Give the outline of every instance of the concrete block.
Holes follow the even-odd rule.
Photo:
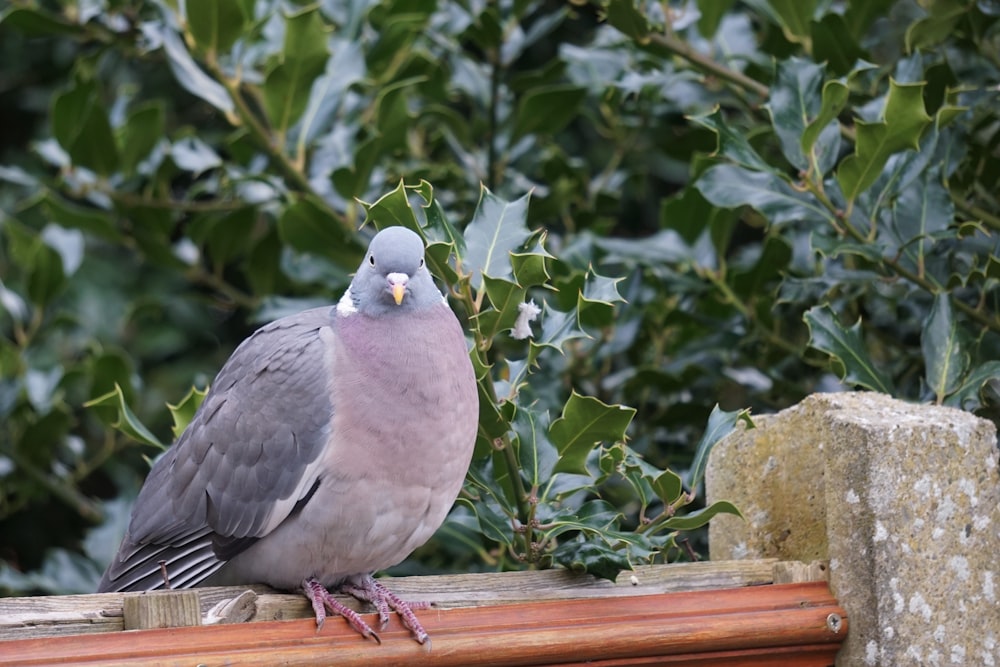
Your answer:
[[[776,415],[755,418],[758,428],[736,432],[714,448],[707,471],[708,500],[728,499],[738,504],[748,520],[717,516],[710,526],[710,552],[713,559],[777,557],[786,560],[829,559],[831,588],[847,611],[851,626],[837,665],[965,665],[1000,666],[1000,479],[995,425],[963,411],[934,406],[908,404],[880,394],[863,393],[817,394]]]

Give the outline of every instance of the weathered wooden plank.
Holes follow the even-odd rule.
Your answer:
[[[47,665],[155,665],[198,664],[208,667],[226,665],[407,665],[488,667],[502,665],[646,665],[653,664],[744,667],[767,665],[829,665],[847,631],[846,617],[824,582],[587,599],[544,600],[504,605],[424,610],[420,618],[433,639],[433,646],[419,646],[395,618],[381,635],[382,645],[360,637],[344,623],[327,622],[319,633],[310,620],[207,626],[14,641],[0,645],[0,667]]]
[[[125,630],[196,626],[201,624],[201,613],[198,589],[174,590],[153,591],[125,594],[123,601],[123,625]]]
[[[772,583],[775,559],[753,561],[720,561],[636,567],[635,572],[624,572],[613,582],[560,570],[405,577],[395,578],[388,582],[394,592],[408,600],[433,602],[438,609],[487,605],[503,605],[542,600],[603,598],[762,585]],[[123,629],[123,593],[98,594],[0,599],[0,640],[119,631]],[[218,603],[233,599],[249,589],[257,593],[252,621],[282,620],[311,617],[312,611],[303,595],[278,593],[264,586],[245,587],[213,587],[198,589],[203,617]],[[345,604],[362,611],[367,609],[352,598],[343,597]]]

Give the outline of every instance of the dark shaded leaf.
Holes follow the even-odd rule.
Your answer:
[[[521,249],[531,235],[526,225],[529,194],[511,202],[506,201],[496,196],[483,185],[479,201],[472,220],[465,231],[466,251],[460,258],[464,272],[472,275],[472,285],[477,289],[481,287],[483,273],[498,278],[511,278],[513,273],[510,256],[511,252]]]
[[[693,493],[697,493],[703,480],[710,452],[715,446],[719,442],[736,428],[737,422],[743,421],[747,428],[753,428],[754,425],[749,415],[749,410],[723,411],[715,404],[710,415],[703,434],[697,446],[688,476],[688,485]]]
[[[214,58],[216,53],[228,51],[243,32],[246,19],[243,3],[239,0],[184,0],[189,29],[198,47],[207,52]]]
[[[953,312],[949,295],[942,292],[936,298],[922,332],[921,345],[925,366],[925,380],[933,392],[939,404],[956,390],[968,369],[970,358],[965,349],[965,336]]]
[[[743,518],[742,514],[736,506],[728,501],[717,501],[708,506],[685,515],[671,517],[664,522],[663,527],[670,530],[685,531],[695,530],[705,525],[715,516],[719,514],[730,514]]]
[[[552,423],[549,429],[549,435],[559,452],[559,460],[556,466],[556,472],[568,472],[587,473],[586,460],[595,446],[604,441],[615,443],[624,440],[626,430],[636,413],[635,409],[619,405],[608,405],[595,398],[581,395],[574,391],[565,405],[561,416]]]
[[[616,550],[601,542],[573,540],[559,545],[553,554],[555,561],[559,564],[574,572],[590,574],[613,582],[621,571],[631,569],[626,550]]]
[[[177,81],[185,90],[207,102],[215,108],[225,113],[233,112],[234,106],[229,94],[223,86],[204,72],[194,61],[183,42],[173,30],[165,27],[162,31],[162,44],[164,52],[167,58],[167,62]]]
[[[317,6],[310,6],[288,17],[286,21],[285,41],[279,64],[269,72],[262,88],[264,107],[272,125],[282,134],[301,116],[308,103],[313,83],[323,72],[329,55],[326,44],[327,30],[321,18],[321,14]]]
[[[136,416],[126,402],[121,386],[116,384],[115,389],[105,394],[84,403],[84,407],[109,406],[115,408],[116,416],[109,424],[129,437],[143,444],[151,445],[160,449],[167,449]]]
[[[715,205],[730,208],[745,205],[751,206],[767,218],[770,224],[779,224],[801,221],[836,223],[834,216],[809,194],[795,190],[784,180],[769,172],[753,171],[733,165],[722,164],[713,166],[704,172],[695,185],[707,200]]]
[[[875,122],[857,121],[857,142],[854,154],[844,159],[837,170],[837,179],[846,198],[851,201],[874,184],[891,155],[904,150],[918,148],[920,136],[930,120],[924,108],[923,95],[924,83],[910,84],[901,84],[891,81],[881,121]]]
[[[108,175],[117,169],[119,157],[106,111],[103,105],[95,81],[77,83],[74,88],[55,97],[52,107],[52,130],[55,137],[77,165],[89,168],[102,175]]]
[[[802,316],[810,331],[809,345],[830,355],[839,377],[849,383],[887,394],[893,393],[891,380],[872,363],[861,336],[861,322],[860,318],[851,328],[843,329],[829,305],[812,307]]]

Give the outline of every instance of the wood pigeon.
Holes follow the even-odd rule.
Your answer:
[[[360,615],[337,600],[327,589],[339,590],[374,604],[384,628],[393,609],[420,644],[428,637],[409,606],[371,575],[400,562],[429,539],[444,520],[459,493],[472,455],[478,427],[478,392],[462,328],[427,270],[421,237],[402,227],[389,227],[374,237],[352,282],[336,306],[313,309],[269,323],[244,341],[220,370],[200,408],[176,443],[156,462],[138,496],[119,551],[102,578],[98,591],[140,591],[171,587],[263,583],[282,589],[302,589],[310,600],[320,627],[328,611],[342,615],[363,637],[379,638]]]

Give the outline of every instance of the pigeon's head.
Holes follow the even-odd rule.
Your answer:
[[[419,235],[404,227],[396,226],[383,229],[373,238],[349,288],[338,306],[338,311],[342,314],[357,312],[372,315],[399,313],[428,308],[441,302],[443,297],[434,283],[425,263],[425,247]]]

